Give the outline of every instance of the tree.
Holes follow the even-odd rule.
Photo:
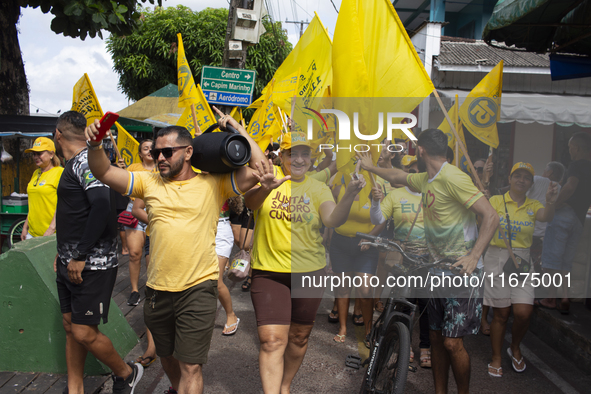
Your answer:
[[[142,9],[142,23],[132,34],[125,36],[111,35],[107,40],[107,49],[113,58],[114,69],[119,75],[119,88],[129,99],[138,100],[171,83],[177,84],[177,32],[182,34],[184,49],[196,83],[199,82],[201,70],[204,65],[222,66],[224,44],[229,10],[208,8],[197,13],[181,5],[176,7],[158,8],[153,11]],[[292,48],[280,23],[273,24],[265,19],[264,24],[267,31],[260,39],[260,43],[248,48],[246,68],[258,71],[253,98],[257,97]]]
[[[20,16],[20,7],[40,7],[43,13],[51,12],[55,16],[52,21],[51,28],[54,32],[72,37],[80,37],[83,41],[87,36],[94,37],[98,35],[102,38],[102,29],[117,34],[130,34],[137,26],[140,21],[140,13],[136,6],[138,2],[154,4],[156,0],[0,0],[0,114],[6,114],[29,115],[29,90],[21,54],[16,27]],[[158,0],[159,5],[163,0]]]

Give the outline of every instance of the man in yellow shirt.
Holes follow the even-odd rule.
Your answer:
[[[394,169],[382,169],[374,166],[369,154],[358,154],[362,168],[386,179],[393,183],[408,186],[422,193],[425,232],[430,258],[434,261],[444,258],[458,259],[454,266],[462,268],[462,273],[481,276],[482,261],[481,256],[491,239],[499,221],[498,216],[486,198],[473,185],[469,177],[456,167],[446,163],[447,138],[443,132],[437,129],[428,129],[421,133],[417,141],[417,158],[420,174],[410,174]],[[436,393],[447,392],[448,372],[451,363],[459,394],[469,393],[470,371],[470,358],[463,344],[463,336],[478,333],[482,308],[482,296],[479,288],[459,288],[442,297],[430,299],[428,306],[432,352],[432,366]],[[483,217],[479,235],[477,231],[475,214]]]
[[[228,123],[249,141],[252,153],[249,165],[227,174],[199,174],[193,171],[190,162],[193,151],[191,144],[192,137],[184,127],[172,126],[160,130],[151,153],[158,165],[159,173],[140,172],[133,173],[111,166],[101,150],[102,142],[94,140],[99,124],[98,120],[86,129],[89,163],[94,176],[118,192],[144,200],[149,217],[151,242],[150,249],[151,261],[149,266],[144,309],[144,319],[154,338],[157,353],[174,389],[183,394],[201,393],[203,389],[202,364],[206,363],[213,330],[217,303],[218,260],[215,250],[215,239],[219,214],[223,204],[227,199],[250,189],[259,181],[255,172],[256,166],[265,159],[263,153],[240,124],[214,107],[220,116],[218,123],[223,130]]]

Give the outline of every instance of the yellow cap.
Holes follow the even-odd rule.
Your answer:
[[[533,177],[534,175],[534,169],[532,165],[528,163],[521,162],[517,162],[512,168],[510,174],[511,175],[516,171],[520,169],[526,170],[526,171],[530,172]]]
[[[406,155],[402,158],[401,163],[403,166],[409,166],[416,162],[417,162],[417,160],[416,156],[415,156]]]
[[[46,151],[55,152],[55,147],[54,143],[51,139],[44,137],[40,137],[35,140],[35,141],[32,148],[25,150],[25,153],[34,152],[41,152]]]
[[[301,145],[311,147],[306,137],[306,134],[302,132],[289,132],[284,134],[281,141],[280,146],[280,150],[286,150],[290,149],[295,146],[299,146]]]

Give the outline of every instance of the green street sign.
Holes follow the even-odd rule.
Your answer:
[[[201,87],[208,102],[214,104],[249,106],[252,100],[256,75],[256,71],[248,70],[203,66],[201,76]]]

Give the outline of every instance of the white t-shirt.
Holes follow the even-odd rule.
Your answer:
[[[534,199],[539,201],[542,205],[546,206],[546,193],[551,181],[550,179],[542,176],[534,176],[534,182],[532,186],[526,194],[528,198]],[[542,237],[544,236],[547,224],[546,222],[536,221],[533,237]],[[558,192],[560,192],[560,185],[558,185]]]

